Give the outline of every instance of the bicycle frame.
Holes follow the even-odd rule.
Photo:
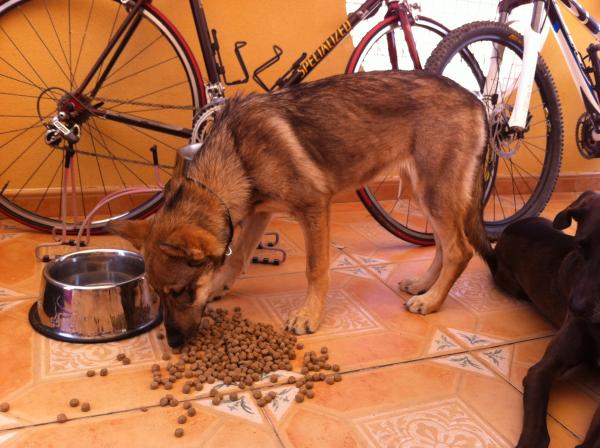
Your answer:
[[[567,63],[571,76],[579,91],[586,109],[591,114],[596,115],[600,114],[600,105],[597,93],[580,54],[577,50],[557,4],[557,0],[536,0],[534,4],[532,21],[525,33],[525,46],[523,58],[523,68],[517,89],[515,104],[509,123],[510,128],[517,131],[525,129],[538,55],[542,45],[541,32],[544,24],[543,15],[545,10],[564,58]],[[596,39],[600,40],[600,24],[575,0],[559,0],[592,34]],[[506,24],[510,12],[518,6],[533,2],[529,0],[504,0],[499,4],[500,22]],[[502,57],[495,48],[493,57],[498,57],[497,71],[501,63]],[[486,93],[489,87],[486,82]],[[488,80],[492,79],[488,73]]]
[[[107,119],[189,139],[192,135],[192,129],[178,127],[130,115],[101,108],[102,105],[83,105],[84,90],[96,79],[90,93],[92,97],[100,90],[104,81],[141,21],[144,7],[152,7],[149,0],[113,0],[124,4],[129,12],[81,84],[73,94],[70,104],[79,110],[86,110],[91,114]],[[388,7],[388,16],[397,14],[408,43],[410,52],[416,67],[420,68],[416,47],[412,38],[411,25],[414,21],[406,0],[366,0],[356,11],[348,15],[346,19],[332,34],[328,36],[318,48],[309,55],[304,53],[269,90],[299,83],[310,74],[335,47],[346,38],[357,24],[372,15],[385,3]],[[201,0],[189,0],[208,78],[205,88],[205,98],[209,103],[216,97],[223,98],[224,88],[221,79],[224,75],[224,69],[218,65],[216,58],[218,44],[211,39],[205,13]]]

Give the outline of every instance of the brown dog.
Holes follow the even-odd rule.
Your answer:
[[[600,357],[600,195],[589,190],[556,216],[553,223],[542,218],[528,218],[508,226],[501,236],[496,247],[498,266],[494,281],[510,294],[529,299],[550,320],[560,328],[550,343],[542,359],[530,368],[524,380],[524,416],[522,433],[518,444],[519,448],[546,448],[550,442],[546,421],[547,408],[551,386],[556,377],[575,366],[587,362],[593,365]],[[600,447],[600,406],[597,411],[582,447]],[[556,229],[564,229],[570,226],[573,218],[578,223],[575,238],[565,234]]]
[[[308,290],[306,300],[298,312],[287,319],[286,328],[299,334],[316,331],[321,321],[328,284],[330,202],[335,192],[364,185],[392,164],[399,165],[432,226],[438,249],[432,265],[421,279],[401,282],[401,288],[416,295],[407,302],[409,311],[425,314],[438,310],[452,285],[465,268],[475,249],[493,264],[493,254],[482,223],[482,162],[487,140],[487,123],[484,108],[473,95],[452,81],[423,71],[409,72],[376,72],[339,76],[280,90],[272,94],[237,97],[227,100],[201,150],[189,165],[189,174],[176,173],[167,188],[164,206],[151,221],[115,223],[112,230],[133,242],[144,253],[150,282],[162,297],[165,307],[165,322],[170,344],[179,345],[198,323],[207,299],[223,295],[246,266],[273,212],[284,212],[296,217],[303,228],[306,246]],[[225,257],[231,236],[230,222],[241,227],[230,257]]]

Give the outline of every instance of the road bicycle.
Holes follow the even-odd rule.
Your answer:
[[[489,147],[486,163],[487,182],[485,215],[488,232],[496,236],[510,223],[525,217],[537,215],[543,210],[551,196],[558,178],[563,152],[563,116],[554,80],[545,62],[539,53],[543,44],[544,25],[548,22],[555,35],[572,78],[579,91],[586,110],[577,122],[576,133],[577,145],[582,156],[588,159],[600,157],[600,67],[598,53],[600,49],[600,25],[576,0],[504,0],[499,3],[499,22],[476,22],[467,24],[448,33],[433,52],[426,65],[426,69],[442,74],[460,83],[478,96],[486,107],[489,119]],[[560,1],[597,39],[587,47],[585,56],[577,51],[558,6]],[[532,19],[523,36],[510,27],[509,15],[516,7],[533,2]]]
[[[202,76],[199,66],[188,45],[173,24],[148,0],[9,0],[0,5],[0,211],[14,219],[41,231],[52,231],[61,227],[74,234],[83,218],[101,198],[128,187],[150,187],[167,182],[174,168],[177,149],[194,137],[194,121],[222,99],[226,86],[248,82],[250,77],[242,53],[246,41],[235,42],[234,50],[244,78],[232,81],[226,75],[216,30],[209,29],[201,0],[189,0],[205,68],[206,80]],[[421,53],[428,53],[449,30],[438,22],[413,12],[418,7],[403,0],[365,0],[314,52],[302,54],[273,85],[268,86],[260,75],[281,58],[283,50],[274,44],[274,56],[255,70],[251,78],[266,91],[293,85],[305,79],[319,64],[359,23],[372,17],[382,8],[386,14],[358,43],[347,65],[347,72],[421,68]],[[433,244],[433,238],[395,173],[391,172],[359,190],[358,194],[368,210],[384,227],[395,235],[418,244]],[[162,193],[152,192],[145,195],[125,195],[103,207],[91,225],[92,232],[100,232],[111,220],[143,218],[161,205]],[[415,43],[421,40],[429,42],[426,51]],[[67,189],[72,200],[67,201]]]

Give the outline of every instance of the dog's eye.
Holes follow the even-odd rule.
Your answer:
[[[205,266],[206,265],[208,260],[204,259],[199,261],[195,260],[188,260],[187,262],[188,266],[196,268],[200,268]]]

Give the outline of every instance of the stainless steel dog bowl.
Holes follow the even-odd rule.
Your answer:
[[[159,299],[146,281],[144,262],[142,256],[131,251],[112,249],[93,249],[68,254],[47,264],[43,272],[40,298],[30,309],[29,318],[31,325],[40,333],[50,338],[63,341],[84,343],[107,342],[126,338],[139,334],[152,328],[160,322],[162,318]]]

